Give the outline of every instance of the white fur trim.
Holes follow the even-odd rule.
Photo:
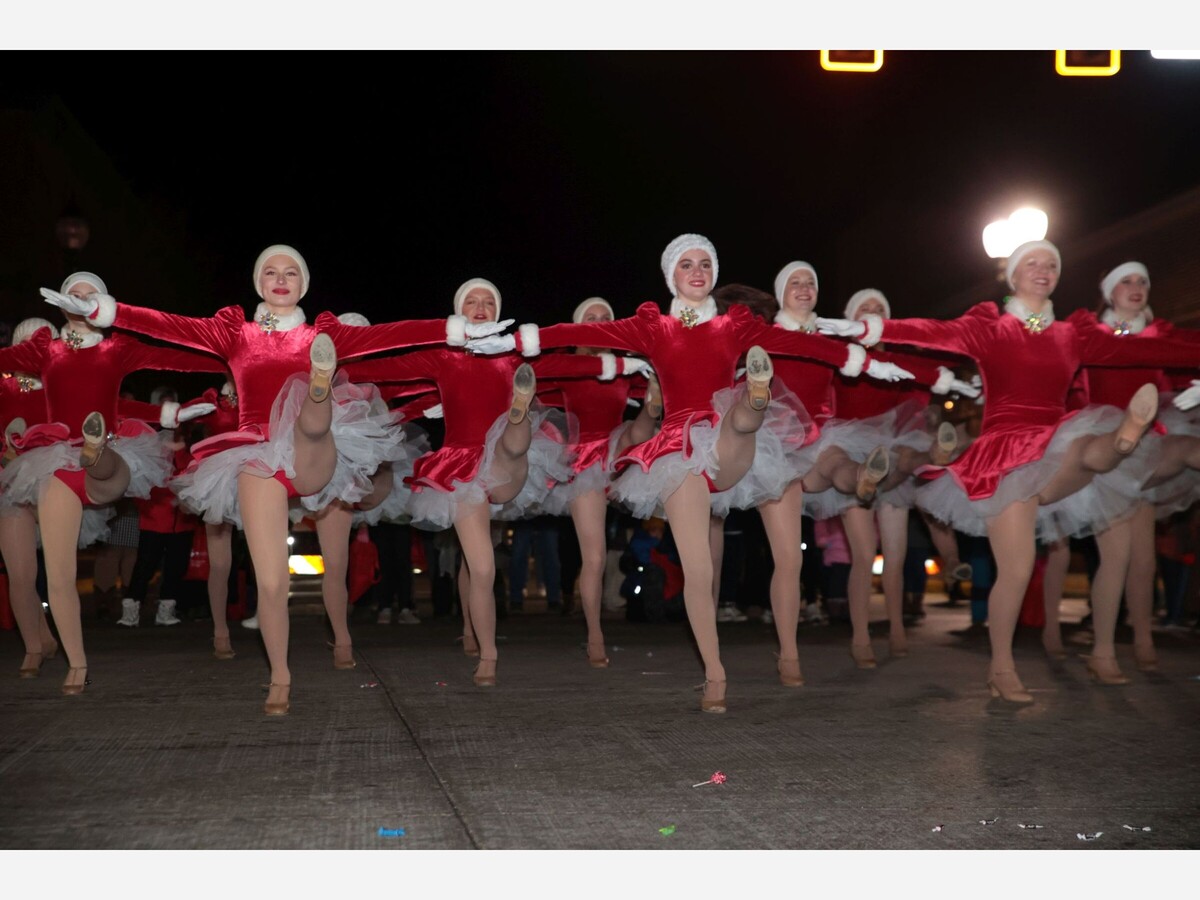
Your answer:
[[[1009,257],[1006,264],[1006,280],[1010,289],[1014,288],[1013,281],[1013,275],[1021,259],[1030,252],[1040,249],[1047,250],[1053,255],[1058,265],[1060,272],[1062,267],[1061,255],[1058,249],[1052,242],[1045,240],[1036,240],[1027,242],[1017,247]]]
[[[605,307],[608,311],[610,316],[614,319],[616,318],[614,310],[606,300],[600,297],[590,297],[579,304],[574,311],[572,317],[572,322],[576,324],[582,323],[583,316],[588,309],[595,305],[600,305]]]
[[[97,327],[108,328],[113,324],[116,316],[116,299],[106,293],[97,293],[92,295],[98,304],[97,309],[88,316],[89,322]]]
[[[714,246],[705,236],[697,234],[689,233],[680,235],[673,240],[665,249],[661,258],[661,266],[668,290],[674,293],[676,289],[674,283],[673,276],[675,268],[684,253],[692,249],[701,249],[710,256],[712,265],[712,285],[716,285],[718,278],[718,257]]]
[[[265,301],[259,303],[255,309],[254,322],[260,322],[270,315],[276,315],[276,322],[274,330],[278,332],[287,332],[305,323],[307,318],[301,307],[295,305],[290,312],[282,314],[275,313]]]
[[[220,394],[227,397],[233,395],[235,392],[235,387],[230,381],[226,381],[220,390]]]
[[[716,300],[710,295],[698,306],[694,307],[677,297],[673,299],[669,309],[669,315],[679,320],[682,309],[687,308],[692,309],[698,316],[697,324],[703,324],[714,318],[717,314]]]
[[[310,275],[306,262],[300,253],[291,246],[282,244],[276,244],[268,247],[261,252],[255,263],[253,275],[253,281],[256,292],[262,298],[260,279],[261,274],[267,260],[273,256],[282,255],[292,258],[296,263],[300,271],[301,279],[300,298],[305,297],[310,285]]]
[[[1125,277],[1132,274],[1139,274],[1145,279],[1149,288],[1150,282],[1148,270],[1141,262],[1131,261],[1117,266],[1107,274],[1100,284],[1102,295],[1105,301],[1111,303],[1113,290],[1118,283]]]
[[[175,428],[179,425],[178,415],[180,408],[180,403],[173,401],[165,401],[161,404],[160,411],[160,417],[159,424],[165,428]]]
[[[489,280],[482,278],[472,278],[460,285],[455,294],[453,307],[456,315],[461,315],[466,295],[475,288],[480,287],[489,291],[495,299],[497,320],[500,316],[502,300],[498,288]]]
[[[84,271],[80,271],[72,274],[65,279],[59,291],[64,294],[69,294],[71,288],[81,283],[85,283],[93,287],[95,291],[102,294],[107,292],[107,288],[103,280],[93,273]]]
[[[867,288],[858,291],[850,297],[844,311],[844,318],[851,319],[857,318],[857,312],[862,303],[869,299],[875,299],[884,307],[884,318],[891,318],[890,304],[886,297],[880,290],[873,288]]]
[[[774,282],[775,296],[782,309],[783,295],[788,281],[793,273],[798,270],[806,270],[812,273],[815,288],[819,291],[819,283],[815,269],[811,264],[804,261],[793,261],[782,268],[777,275]]]
[[[617,369],[616,358],[614,354],[605,352],[598,354],[602,364],[602,371],[599,377],[600,381],[609,381],[614,380],[617,373]]]
[[[840,373],[848,377],[858,377],[863,371],[867,361],[867,352],[860,346],[852,344],[847,345],[848,354],[848,358],[845,364],[839,369]]]
[[[520,337],[522,355],[526,357],[533,357],[539,355],[540,351],[540,330],[538,325],[533,323],[520,324],[518,329]]]
[[[68,321],[61,331],[59,337],[66,342],[69,335],[74,335],[80,340],[76,349],[83,349],[95,346],[104,341],[104,332],[96,328],[81,325]]]
[[[1153,319],[1153,313],[1149,306],[1136,316],[1127,321],[1120,320],[1112,307],[1105,307],[1100,316],[1100,321],[1114,330],[1124,333],[1139,334]]]
[[[446,321],[446,341],[448,345],[458,347],[465,346],[466,342],[466,318],[460,315],[450,315]]]
[[[867,347],[874,346],[881,339],[883,331],[883,321],[882,317],[872,314],[866,314],[861,320],[866,326],[866,331],[864,335],[858,339],[860,343]]]
[[[950,389],[951,384],[955,379],[955,372],[944,366],[938,366],[939,376],[937,380],[931,387],[931,392],[939,395],[948,393]]]

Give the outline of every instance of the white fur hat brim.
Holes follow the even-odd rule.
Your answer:
[[[578,324],[582,323],[584,315],[589,308],[599,305],[607,309],[610,316],[614,319],[616,318],[614,310],[608,302],[602,298],[598,297],[591,297],[579,304],[575,309],[572,316],[573,323]]]
[[[83,271],[74,273],[66,278],[63,283],[60,292],[64,294],[68,294],[72,287],[82,283],[86,283],[94,287],[96,293],[107,294],[108,292],[105,284],[99,276],[89,272]]]
[[[788,281],[793,273],[799,270],[806,270],[812,273],[815,286],[819,292],[819,281],[815,268],[810,264],[804,261],[792,261],[782,268],[775,278],[775,296],[782,309],[784,293]]]
[[[492,282],[482,278],[472,278],[462,284],[456,292],[454,299],[454,314],[461,316],[464,301],[470,291],[478,287],[484,288],[491,292],[495,299],[497,319],[499,320],[502,300],[499,290]]]
[[[306,262],[300,253],[289,245],[278,244],[269,246],[261,252],[255,263],[253,277],[255,289],[259,296],[263,297],[260,281],[261,274],[267,260],[273,256],[280,255],[288,256],[295,261],[300,270],[301,278],[300,297],[304,297],[310,287],[310,275]]]
[[[1148,269],[1141,262],[1129,261],[1118,266],[1108,273],[1102,281],[1100,287],[1104,300],[1111,303],[1113,290],[1122,279],[1133,274],[1141,275],[1146,281],[1148,287],[1150,283]]]
[[[891,318],[890,304],[882,292],[873,288],[867,288],[859,291],[852,295],[845,308],[844,319],[854,319],[860,306],[867,300],[873,298],[879,301],[884,309],[883,318]]]
[[[669,291],[674,295],[676,291],[673,275],[680,258],[688,251],[694,249],[701,249],[711,257],[713,275],[712,284],[715,288],[718,277],[718,258],[714,245],[703,235],[689,233],[680,235],[670,242],[662,254],[661,263],[663,274]]]
[[[1014,287],[1012,278],[1017,266],[1023,257],[1034,250],[1042,249],[1050,251],[1055,258],[1061,274],[1062,264],[1061,255],[1058,249],[1052,242],[1044,240],[1028,241],[1017,247],[1008,259],[1006,267],[1006,280],[1010,290]]]
[[[32,317],[23,320],[16,325],[12,334],[12,344],[17,345],[30,338],[41,328],[49,328],[53,338],[58,338],[58,330],[52,323],[43,318]]]

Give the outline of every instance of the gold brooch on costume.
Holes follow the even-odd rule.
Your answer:
[[[19,391],[23,393],[27,393],[36,389],[37,385],[36,379],[28,376],[21,375],[17,375],[16,379]]]
[[[1113,331],[1116,336],[1126,336],[1132,333],[1130,323],[1123,320],[1112,325]]]
[[[64,329],[62,333],[62,339],[69,349],[74,350],[80,350],[84,341],[84,335],[71,330]]]
[[[683,327],[690,329],[699,323],[700,316],[696,310],[689,307],[682,307],[679,312],[679,319]]]
[[[278,315],[274,313],[264,313],[256,320],[262,332],[267,333],[272,333],[277,330],[280,320]]]
[[[1024,319],[1024,325],[1027,331],[1034,334],[1038,334],[1044,331],[1049,325],[1048,316],[1041,314],[1031,314]]]
[[[225,396],[228,404],[231,408],[236,408],[238,405],[238,396],[236,392],[231,392]]]

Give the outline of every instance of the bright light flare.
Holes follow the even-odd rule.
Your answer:
[[[295,575],[324,575],[323,557],[319,555],[290,555],[288,561],[289,573]]]
[[[1023,207],[1014,211],[1007,219],[994,221],[984,228],[982,237],[985,250],[990,258],[997,259],[1007,259],[1017,247],[1029,241],[1044,239],[1048,230],[1048,215],[1043,211],[1033,207]]]

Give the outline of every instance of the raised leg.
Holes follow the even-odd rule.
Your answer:
[[[310,349],[310,368],[309,391],[305,397],[298,417],[293,428],[295,476],[291,479],[296,490],[303,495],[316,493],[326,486],[334,474],[337,458],[336,444],[331,430],[333,407],[329,382],[336,367],[336,352],[328,336],[321,334],[315,338]]]
[[[1200,469],[1200,437],[1184,435],[1169,435],[1162,438],[1160,461],[1153,474],[1143,486],[1148,488],[1157,486],[1179,475],[1186,469]]]
[[[839,492],[852,495],[856,493],[861,464],[854,461],[839,447],[829,447],[821,453],[814,468],[803,477],[804,489],[811,493],[820,492],[831,487]]]

